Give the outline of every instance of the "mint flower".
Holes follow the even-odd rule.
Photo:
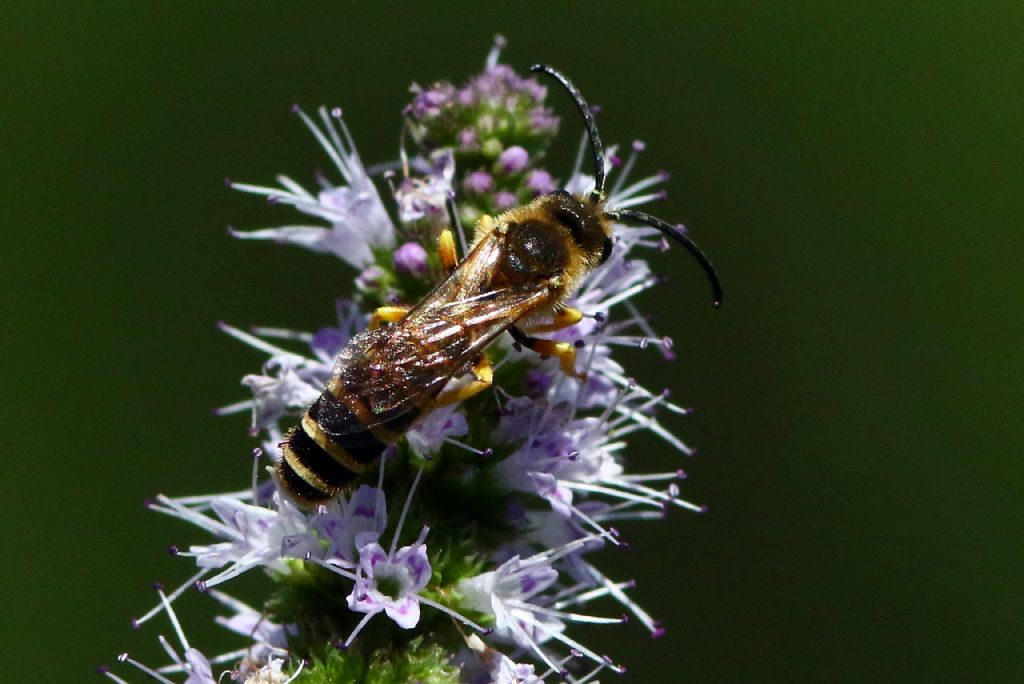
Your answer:
[[[400,220],[407,223],[431,217],[436,218],[444,215],[448,198],[452,190],[452,181],[455,171],[455,159],[451,149],[441,149],[432,154],[426,174],[420,178],[407,177],[394,192],[398,207],[398,213]]]
[[[296,224],[274,228],[243,232],[230,229],[233,236],[245,239],[261,239],[294,244],[319,252],[330,253],[359,268],[373,262],[373,247],[390,247],[394,242],[394,226],[372,180],[360,160],[340,109],[319,108],[320,126],[296,105],[293,110],[314,135],[346,183],[335,187],[325,178],[320,179],[321,189],[314,195],[287,176],[278,176],[279,188],[249,184],[228,182],[232,188],[265,196],[270,203],[292,205],[302,213],[326,221],[330,227]]]
[[[675,433],[677,419],[689,413],[662,389],[641,387],[620,362],[620,348],[646,349],[670,362],[675,348],[642,311],[638,296],[662,283],[643,255],[669,248],[659,229],[616,224],[608,260],[585,276],[568,303],[585,314],[577,323],[540,336],[575,346],[575,374],[566,374],[558,359],[541,357],[502,334],[485,349],[493,368],[493,387],[469,399],[427,411],[406,432],[388,438],[383,456],[336,497],[317,507],[300,506],[267,471],[282,457],[281,444],[330,379],[339,353],[366,328],[376,306],[415,305],[445,276],[436,235],[451,222],[463,256],[477,220],[558,190],[587,194],[595,187],[586,135],[573,168],[548,169],[544,157],[559,127],[544,85],[500,62],[504,40],[498,38],[479,73],[462,81],[415,86],[405,113],[405,144],[371,174],[361,160],[339,110],[318,109],[316,118],[294,109],[341,176],[312,191],[281,175],[277,187],[231,183],[231,187],[295,209],[304,219],[275,228],[231,232],[241,239],[269,239],[333,256],[353,267],[351,293],[322,293],[322,307],[334,306],[333,321],[314,331],[220,323],[220,330],[259,354],[252,372],[240,379],[245,395],[215,411],[222,416],[246,415],[253,456],[240,460],[237,490],[200,496],[156,496],[148,508],[198,528],[199,538],[171,553],[190,567],[152,609],[132,621],[138,628],[165,614],[176,631],[177,647],[160,637],[171,663],[154,669],[124,655],[121,665],[163,683],[211,684],[228,677],[249,684],[338,684],[345,682],[452,684],[531,684],[559,681],[581,684],[626,668],[586,643],[582,624],[610,630],[628,621],[658,638],[665,630],[658,621],[628,595],[635,580],[606,576],[593,552],[625,546],[619,527],[667,517],[671,509],[704,510],[682,496],[683,470],[637,474],[626,467],[631,435],[646,431],[682,457],[694,453]],[[635,141],[622,159],[611,146],[605,161],[607,206],[617,210],[663,200],[668,173],[637,174],[645,144]],[[216,621],[242,642],[233,651],[208,657],[188,643],[172,606],[194,587],[226,611]],[[263,595],[252,607],[226,593],[236,577],[247,573],[262,580]],[[449,389],[474,380],[467,367],[451,379]],[[101,669],[106,678],[122,684],[121,670]]]
[[[425,588],[430,577],[431,569],[424,544],[419,540],[412,545],[403,547],[392,553],[387,553],[378,543],[370,542],[360,548],[360,562],[354,586],[347,599],[349,607],[356,612],[366,613],[369,617],[382,611],[403,629],[411,629],[419,622],[420,610],[417,593]],[[425,537],[426,528],[421,538]]]
[[[327,545],[324,555],[325,560],[340,567],[356,568],[361,548],[378,540],[383,532],[387,521],[387,510],[384,492],[377,488],[362,485],[348,498],[340,496],[319,513],[312,523],[319,536]]]

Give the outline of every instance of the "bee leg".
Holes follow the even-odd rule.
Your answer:
[[[563,372],[572,377],[585,380],[587,374],[576,372],[575,365],[576,349],[574,345],[564,342],[558,342],[553,340],[531,337],[513,325],[509,330],[515,341],[539,354],[558,357]]]
[[[457,388],[445,391],[439,395],[432,405],[432,409],[460,402],[473,396],[490,387],[493,381],[493,370],[488,359],[481,355],[471,370],[474,376],[474,381]]]
[[[439,236],[439,254],[442,267],[446,273],[451,273],[457,264],[457,254],[453,234],[450,229],[444,229]]]
[[[382,323],[396,323],[410,310],[406,307],[398,306],[384,306],[376,309],[372,315],[367,328],[372,330],[380,327]]]
[[[530,332],[552,332],[566,328],[576,324],[583,318],[583,313],[578,309],[571,307],[565,307],[555,312],[553,319],[550,323],[546,323],[528,328]]]

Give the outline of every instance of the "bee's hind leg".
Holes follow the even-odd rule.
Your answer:
[[[408,307],[396,306],[383,306],[377,308],[372,315],[368,325],[369,330],[378,329],[382,323],[397,323],[409,311]]]
[[[493,381],[493,370],[489,360],[481,354],[471,370],[475,380],[463,386],[442,392],[432,404],[432,408],[437,408],[460,402],[473,396],[490,387]]]
[[[538,354],[558,357],[563,372],[572,377],[580,379],[586,379],[586,374],[578,372],[575,368],[576,349],[574,345],[568,343],[533,337],[529,336],[517,327],[513,326],[508,330],[516,342]]]

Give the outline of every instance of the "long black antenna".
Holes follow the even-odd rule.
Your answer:
[[[613,220],[624,219],[633,219],[655,228],[684,246],[703,268],[713,290],[714,304],[717,308],[723,302],[723,290],[714,266],[700,248],[684,233],[676,227],[660,219],[643,212],[627,209],[610,210],[604,214]]]
[[[595,164],[595,188],[590,194],[590,199],[593,203],[603,200],[605,182],[605,158],[604,149],[598,133],[593,113],[576,86],[563,74],[553,67],[543,64],[536,64],[530,67],[531,72],[543,72],[555,78],[566,90],[570,94],[583,118],[590,141]]]

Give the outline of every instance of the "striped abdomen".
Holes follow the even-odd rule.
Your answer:
[[[349,402],[337,398],[329,385],[303,416],[299,424],[288,433],[282,445],[283,458],[277,464],[278,478],[284,488],[299,502],[313,505],[330,500],[377,461],[386,447],[398,439],[419,415],[421,411],[414,406],[385,422],[366,427],[373,419],[360,398],[354,396]]]

